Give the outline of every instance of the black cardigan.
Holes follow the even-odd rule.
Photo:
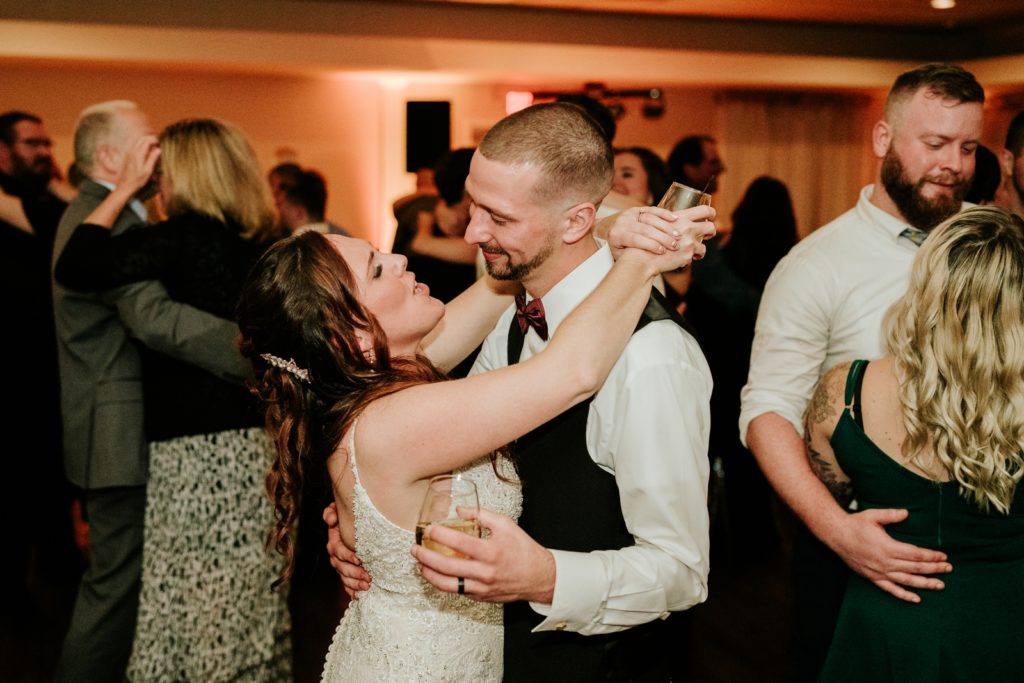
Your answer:
[[[158,279],[164,284],[171,298],[217,316],[233,320],[241,288],[250,269],[267,245],[243,238],[239,226],[194,213],[185,213],[158,224],[137,229],[112,237],[108,229],[84,223],[76,228],[55,265],[54,278],[67,288],[91,291],[107,289],[136,281]],[[253,399],[244,387],[230,383],[194,366],[161,353],[142,347],[145,416],[147,437],[152,441],[262,425],[261,419]]]

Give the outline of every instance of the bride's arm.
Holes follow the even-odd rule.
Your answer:
[[[461,466],[535,428],[595,392],[622,352],[647,302],[653,278],[661,272],[688,264],[692,256],[703,252],[702,238],[714,234],[711,223],[689,223],[682,229],[680,249],[659,255],[627,249],[599,286],[561,324],[545,350],[523,363],[455,381],[418,385],[375,401],[364,411],[357,434],[357,448],[366,463],[368,457],[410,482]]]

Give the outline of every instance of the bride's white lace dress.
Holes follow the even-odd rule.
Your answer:
[[[410,552],[415,534],[392,523],[377,510],[360,481],[356,461],[353,426],[349,435],[349,453],[355,482],[353,499],[357,554],[372,578],[371,587],[350,603],[333,637],[321,679],[323,683],[424,682],[499,682],[502,677],[502,605],[480,603],[463,596],[439,592],[421,578]],[[477,483],[480,505],[516,519],[521,511],[520,488],[502,481],[494,474],[490,459],[485,457],[460,471]],[[511,465],[503,460],[502,474],[514,476]]]

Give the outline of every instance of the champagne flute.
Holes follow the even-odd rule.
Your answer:
[[[711,205],[711,195],[706,192],[690,187],[678,182],[673,182],[660,201],[657,206],[661,208],[665,208],[674,211],[678,211],[701,205]]]
[[[441,525],[476,537],[480,537],[480,530],[477,520],[479,505],[476,483],[460,474],[435,476],[429,482],[416,527],[416,543],[447,556],[467,557],[429,538],[424,538],[424,529],[431,524]],[[472,514],[473,519],[465,519],[459,516],[457,509]]]

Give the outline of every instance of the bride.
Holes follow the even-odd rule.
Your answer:
[[[501,457],[502,447],[595,392],[625,346],[647,301],[653,279],[661,272],[686,265],[700,244],[695,223],[677,249],[658,254],[626,248],[602,284],[559,326],[546,350],[519,364],[464,379],[445,381],[443,369],[455,366],[478,345],[511,301],[507,286],[485,277],[446,307],[407,271],[404,256],[381,253],[362,240],[312,232],[288,238],[270,248],[255,266],[243,290],[238,311],[243,353],[252,360],[256,374],[255,390],[265,405],[267,425],[278,453],[266,481],[277,514],[271,540],[288,561],[280,582],[288,579],[294,560],[293,529],[299,516],[303,478],[329,476],[345,542],[356,551],[374,578],[373,585],[348,607],[329,650],[324,681],[500,681],[502,674],[502,605],[475,602],[463,596],[439,593],[421,578],[410,553],[420,504],[431,476],[456,470],[477,483],[481,506],[515,518],[519,513],[520,496],[511,464]]]

